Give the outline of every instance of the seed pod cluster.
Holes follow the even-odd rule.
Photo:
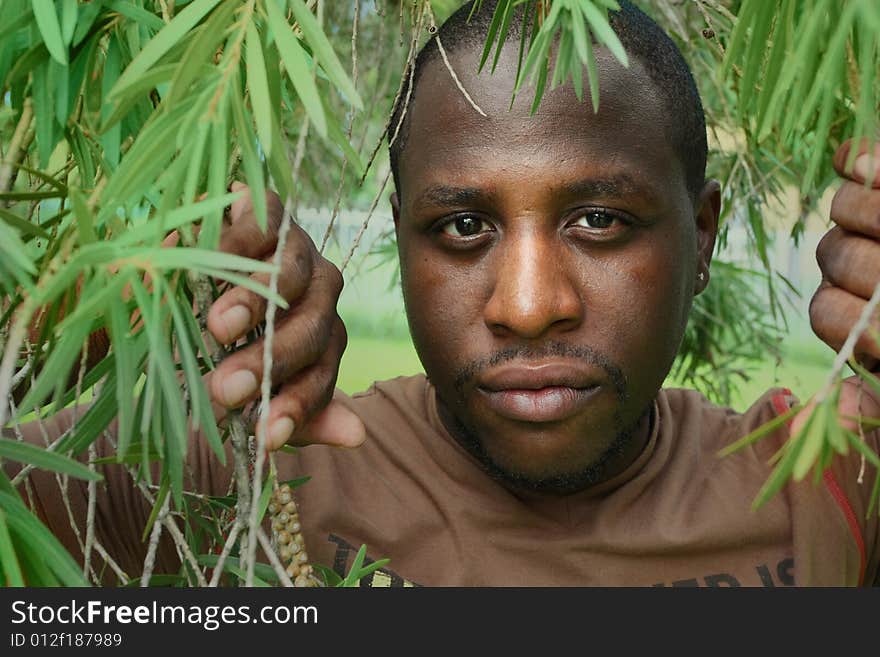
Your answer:
[[[272,530],[279,557],[287,572],[296,587],[312,587],[321,585],[314,572],[314,568],[309,564],[297,506],[290,485],[285,484],[274,490],[268,509],[271,518]]]

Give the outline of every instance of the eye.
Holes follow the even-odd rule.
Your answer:
[[[473,215],[460,215],[449,220],[441,226],[441,232],[446,235],[457,238],[462,238],[471,237],[492,230],[491,224],[482,219]]]
[[[609,228],[616,222],[620,220],[617,217],[601,209],[590,209],[581,213],[572,225],[581,226],[595,230],[604,230]]]

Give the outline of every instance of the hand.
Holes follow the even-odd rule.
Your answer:
[[[342,275],[335,266],[319,254],[309,236],[294,223],[288,232],[278,282],[278,292],[290,305],[286,311],[276,309],[271,378],[273,388],[280,387],[270,403],[268,418],[267,448],[276,449],[288,443],[296,445],[319,443],[352,447],[364,442],[365,430],[359,418],[339,402],[332,399],[341,358],[347,342],[345,327],[335,308],[343,284]],[[246,193],[229,208],[230,221],[221,234],[220,250],[227,253],[272,261],[284,210],[275,193],[267,193],[269,225],[265,235],[256,223],[247,186],[234,182],[232,190]],[[238,408],[258,397],[263,374],[264,339],[260,338],[226,358],[210,378],[209,386],[214,401],[227,408]],[[207,320],[208,329],[217,341],[225,345],[233,344],[265,319],[267,301],[247,288],[233,287],[220,296],[211,307]],[[252,277],[265,285],[269,282],[269,274],[256,274]]]
[[[837,151],[834,157],[834,166],[839,175],[847,179],[836,193],[832,202],[831,219],[837,224],[823,237],[817,249],[817,259],[824,279],[810,302],[810,318],[813,329],[820,338],[836,350],[840,349],[880,280],[880,142],[875,147],[875,171],[869,172],[870,155],[867,151],[868,143],[862,142],[852,172],[845,172],[844,167],[852,143],[846,142]],[[880,346],[868,331],[862,335],[856,346],[856,354],[860,361],[869,366],[875,366],[880,358]],[[866,179],[871,180],[871,187],[865,188]],[[871,328],[877,330],[879,326],[875,320]]]
[[[810,320],[814,332],[836,351],[840,350],[880,280],[880,143],[875,144],[873,171],[867,140],[860,143],[852,171],[844,170],[853,143],[847,141],[836,151],[833,161],[835,169],[845,180],[834,196],[831,209],[831,218],[837,225],[828,231],[817,247],[817,259],[822,275],[822,282],[813,297],[810,306]],[[860,406],[858,378],[852,377],[844,382],[839,405],[840,414],[850,416],[863,415],[871,417],[880,415],[880,406],[866,386]],[[880,326],[875,316],[868,331],[862,334],[856,344],[855,355],[858,361],[874,372],[880,363],[880,348],[875,337]],[[793,421],[792,430],[796,432],[807,418],[811,405]],[[856,429],[855,423],[844,421],[846,428]],[[865,186],[866,179],[871,185]]]

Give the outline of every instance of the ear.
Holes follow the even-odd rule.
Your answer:
[[[697,243],[694,295],[701,293],[709,283],[709,271],[717,235],[721,201],[721,187],[719,182],[715,179],[707,181],[697,200],[695,219],[697,235]]]
[[[399,198],[396,191],[391,193],[389,200],[391,205],[393,218],[395,229],[395,233],[397,234],[399,226],[400,214],[400,207]]]

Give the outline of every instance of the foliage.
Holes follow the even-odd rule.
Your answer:
[[[404,73],[437,21],[462,3],[454,0],[324,2],[320,0],[0,0],[6,23],[0,30],[2,161],[0,165],[0,335],[5,354],[0,365],[0,426],[13,430],[27,418],[44,419],[63,407],[90,402],[70,431],[38,454],[4,438],[0,455],[60,473],[94,479],[95,443],[114,418],[119,418],[115,458],[128,466],[154,509],[144,537],[169,532],[186,558],[178,573],[157,575],[152,583],[205,584],[205,567],[224,574],[224,583],[285,581],[274,566],[254,563],[254,529],[275,476],[239,476],[234,497],[202,500],[183,490],[183,463],[188,419],[201,428],[220,459],[229,439],[238,465],[247,461],[246,417],[217,428],[202,378],[225,353],[203,338],[206,307],[225,283],[248,285],[282,308],[284,303],[274,290],[247,277],[253,272],[275,273],[275,266],[216,252],[229,181],[242,178],[261,200],[264,188],[275,188],[294,217],[300,203],[333,207],[334,218],[341,203],[375,210],[390,176],[381,143],[394,100],[409,95]],[[740,361],[775,352],[783,328],[783,303],[768,254],[769,233],[762,212],[784,184],[798,183],[804,204],[789,226],[796,239],[806,216],[831,180],[830,155],[844,137],[876,134],[879,6],[871,0],[848,0],[839,16],[831,0],[745,0],[741,3],[700,0],[679,5],[645,5],[681,43],[701,84],[712,134],[737,136],[740,147],[717,145],[709,170],[726,184],[724,221],[745,223],[763,270],[716,263],[709,293],[698,297],[677,368],[684,378],[723,399],[741,374]],[[533,83],[536,107],[546,86],[572,82],[580,97],[584,67],[594,108],[600,100],[591,45],[602,44],[624,61],[626,57],[607,23],[608,0],[539,0],[530,4],[541,25],[523,44],[517,91]],[[0,569],[9,584],[80,584],[97,578],[90,563],[83,572],[24,505],[12,481],[0,472]],[[827,431],[833,383],[800,448],[785,457],[773,486],[846,446],[838,434]],[[488,65],[494,43],[505,33],[514,1],[500,2],[482,60]],[[111,348],[99,354],[88,338],[105,331]],[[170,230],[181,231],[181,245],[163,249],[162,241]],[[348,577],[336,583],[351,584],[367,572],[357,563]],[[151,583],[150,553],[142,574],[129,583]],[[83,552],[99,551],[93,535],[84,537]],[[167,516],[171,509],[185,520],[182,533]],[[357,248],[357,239],[342,258],[343,269]],[[257,202],[256,212],[265,225],[266,207]],[[152,463],[159,463],[158,478],[149,477]]]

